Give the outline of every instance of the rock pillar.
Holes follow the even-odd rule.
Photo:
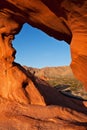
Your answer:
[[[81,81],[83,82],[81,83],[83,83],[86,90],[87,92],[87,35],[83,33],[77,33],[73,34],[73,36],[71,44],[71,52],[72,60],[71,67],[76,77]]]
[[[15,50],[12,45],[12,41],[14,38],[15,34],[19,32],[22,26],[14,20],[10,19],[10,17],[7,17],[7,18],[2,15],[0,25],[1,29],[0,27],[0,96],[8,100],[13,100],[20,103],[28,104],[32,104],[45,105],[44,99],[43,98],[35,86],[32,80],[31,79],[32,75],[27,74],[26,70],[20,65],[14,62],[15,56],[16,51]]]

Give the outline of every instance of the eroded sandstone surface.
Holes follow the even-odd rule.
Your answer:
[[[52,0],[54,1],[46,0],[15,0],[0,0],[0,129],[3,130],[41,130],[68,130],[86,130],[87,126],[87,102],[67,97],[61,93],[52,88],[44,81],[38,78],[32,74],[27,72],[22,66],[14,62],[15,54],[16,52],[12,45],[12,41],[17,33],[20,31],[24,23],[27,23],[45,32],[49,35],[55,38],[61,40],[65,40],[69,45],[70,43],[72,60],[71,66],[73,71],[77,78],[83,82],[85,88],[87,89],[87,54],[86,47],[87,37],[86,39],[87,28],[86,24],[87,20],[87,0]]]

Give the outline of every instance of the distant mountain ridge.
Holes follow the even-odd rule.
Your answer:
[[[48,79],[62,77],[72,77],[73,79],[74,76],[70,67],[71,66],[66,66],[52,67],[46,67],[39,69],[40,68],[35,68],[24,66],[24,68],[28,71],[29,71],[35,75],[36,76],[40,77],[41,78]]]

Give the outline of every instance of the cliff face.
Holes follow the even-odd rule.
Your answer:
[[[51,2],[48,0],[15,0],[1,0],[0,3],[0,61],[0,115],[3,117],[0,120],[0,127],[4,130],[11,129],[15,130],[16,129],[20,130],[25,129],[37,130],[40,129],[45,130],[52,129],[58,130],[59,128],[63,130],[68,129],[76,129],[81,130],[87,128],[87,103],[84,101],[78,101],[75,99],[71,99],[57,92],[46,83],[42,80],[39,79],[32,74],[31,73],[27,73],[25,69],[18,64],[14,62],[15,55],[16,51],[12,46],[12,41],[14,37],[21,29],[23,24],[27,23],[35,27],[40,29],[45,32],[49,35],[57,39],[61,40],[65,40],[70,45],[71,49],[72,61],[71,66],[74,73],[78,79],[82,81],[87,90],[87,54],[86,47],[87,37],[86,39],[87,28],[86,24],[87,20],[87,0],[81,1],[83,0],[55,0]],[[58,105],[55,107],[48,107],[45,105]],[[15,121],[17,125],[15,127]],[[21,123],[24,122],[24,124]],[[41,106],[38,105],[43,105]]]

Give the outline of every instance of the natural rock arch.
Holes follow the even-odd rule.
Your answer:
[[[87,129],[87,101],[80,101],[66,97],[58,92],[58,93],[46,83],[36,77],[30,73],[27,73],[25,69],[24,69],[18,64],[14,62],[15,55],[15,51],[12,45],[12,41],[14,37],[20,30],[23,24],[26,22],[30,24],[34,27],[38,28],[57,39],[61,40],[65,40],[69,45],[71,41],[71,45],[72,61],[71,66],[75,74],[84,84],[85,88],[87,88],[87,76],[86,78],[87,70],[87,53],[86,49],[87,45],[86,44],[87,40],[86,36],[87,30],[86,26],[87,18],[87,1],[85,0],[83,1],[77,0],[77,2],[74,0],[54,0],[51,4],[50,0],[25,0],[27,1],[21,0],[1,0],[0,5],[0,53],[1,51],[0,58],[0,115],[4,118],[0,119],[1,129],[25,129],[37,130],[40,128],[44,130],[53,129],[57,130],[59,129],[71,129],[73,128],[77,130]],[[58,105],[49,107],[45,105]],[[16,121],[17,126],[13,125]],[[11,121],[7,119],[10,117]],[[33,122],[33,126],[31,125]]]
[[[87,80],[86,76],[85,76],[87,72],[85,71],[86,69],[87,64],[86,63],[86,49],[85,51],[86,45],[86,23],[87,19],[86,14],[87,13],[86,8],[87,4],[86,0],[82,1],[78,0],[76,3],[74,0],[61,0],[63,1],[57,0],[59,1],[55,0],[51,4],[49,0],[47,2],[46,0],[38,1],[30,0],[32,1],[27,0],[25,3],[23,0],[20,2],[17,0],[16,2],[11,0],[5,0],[5,2],[1,1],[0,6],[1,10],[1,14],[4,14],[8,16],[10,20],[9,20],[11,24],[11,19],[15,21],[20,25],[26,22],[32,25],[33,26],[38,28],[57,39],[61,40],[65,40],[66,42],[70,44],[71,42],[71,46],[72,60],[71,67],[74,73],[78,79],[82,81],[86,89],[87,84]],[[85,43],[83,45],[82,42],[84,42]],[[78,73],[79,70],[79,75]]]

